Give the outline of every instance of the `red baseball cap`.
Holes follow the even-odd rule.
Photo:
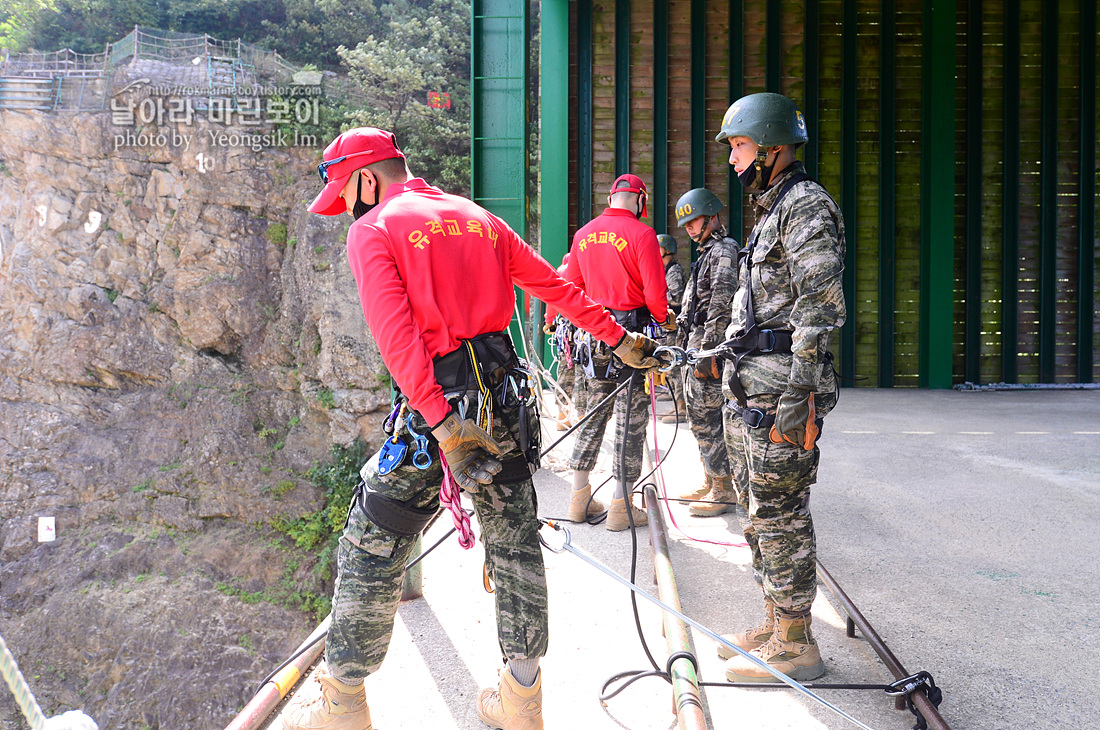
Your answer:
[[[613,183],[611,187],[610,194],[628,192],[638,194],[642,196],[642,217],[647,217],[647,201],[648,195],[646,186],[643,180],[639,177],[635,175],[627,173],[619,176]]]
[[[361,127],[346,131],[333,140],[323,152],[323,161],[318,167],[318,171],[325,186],[309,207],[308,211],[324,215],[338,215],[347,212],[346,203],[339,196],[350,174],[363,167],[389,158],[406,158],[397,144],[395,135],[387,131],[370,127]]]

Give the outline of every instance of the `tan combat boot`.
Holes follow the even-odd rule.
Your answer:
[[[690,506],[689,513],[695,516],[700,516],[704,517],[715,516],[734,511],[736,499],[731,476],[724,477],[711,477],[712,489],[703,499],[708,500],[708,503],[697,503]]]
[[[625,498],[614,499],[613,497],[606,521],[606,529],[610,531],[620,531],[628,529],[630,525]],[[635,527],[641,527],[648,523],[647,513],[631,504],[630,507]]]
[[[499,730],[543,730],[542,709],[541,674],[540,670],[532,687],[524,687],[516,681],[506,666],[500,673],[499,685],[497,689],[483,689],[479,695],[477,703],[477,712],[479,717],[486,725]]]
[[[721,636],[746,652],[750,652],[767,642],[773,634],[775,623],[775,603],[765,596],[765,617],[762,623],[737,634],[725,635]],[[731,649],[720,644],[717,649],[718,656],[722,659],[729,659],[737,653]]]
[[[774,632],[771,639],[750,653],[779,671],[798,681],[809,681],[819,678],[825,671],[819,648],[812,636],[810,628],[811,618],[808,612],[805,616],[789,617],[777,611]],[[728,680],[735,682],[778,682],[776,678],[765,670],[741,656],[736,656],[727,661],[725,673]]]
[[[694,501],[703,499],[709,494],[713,487],[712,478],[704,473],[704,479],[702,484],[693,490],[682,494],[680,501],[683,504],[689,504]]]
[[[591,497],[591,484],[589,483],[579,490],[570,488],[570,499],[566,519],[573,522],[584,522],[588,519],[599,515],[606,511],[606,506],[597,500]]]
[[[312,680],[297,692],[282,714],[282,727],[286,730],[373,730],[364,688],[361,683],[354,690],[330,675],[326,664],[322,663]]]

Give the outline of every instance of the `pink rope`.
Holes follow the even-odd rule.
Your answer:
[[[674,528],[682,535],[690,540],[713,545],[729,547],[748,547],[747,542],[727,542],[711,540],[692,536],[679,526],[670,505],[663,472],[663,459],[659,448],[657,436],[656,397],[656,388],[651,375],[648,375],[653,426],[654,453],[657,464],[657,480],[664,507]]]
[[[451,513],[453,523],[459,534],[459,543],[463,549],[471,549],[474,544],[474,537],[471,526],[469,516],[461,505],[461,491],[454,479],[443,453],[440,448],[439,455],[443,471],[443,480],[440,490],[440,501]]]

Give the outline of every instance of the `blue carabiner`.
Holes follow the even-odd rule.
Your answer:
[[[424,470],[428,469],[431,465],[432,459],[429,449],[429,442],[426,436],[415,431],[410,420],[406,422],[407,430],[414,440],[415,448],[412,458],[412,463],[417,469]]]

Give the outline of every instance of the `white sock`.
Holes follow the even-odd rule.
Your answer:
[[[576,491],[580,491],[589,483],[590,471],[578,470],[574,470],[572,490]]]
[[[532,687],[537,679],[539,667],[539,658],[529,658],[527,659],[510,659],[508,662],[508,669],[513,678],[520,684],[525,687]]]

